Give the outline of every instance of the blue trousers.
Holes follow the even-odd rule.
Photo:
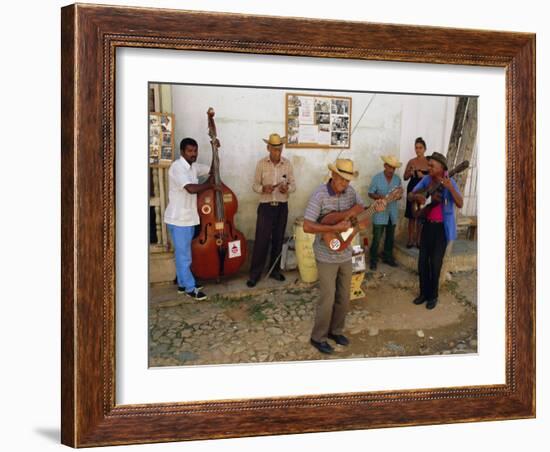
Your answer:
[[[195,226],[177,226],[170,224],[166,224],[170,233],[174,247],[175,262],[178,285],[179,287],[183,287],[187,292],[191,292],[196,286],[195,279],[190,269],[192,261],[191,247]]]

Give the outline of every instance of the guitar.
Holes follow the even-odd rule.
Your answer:
[[[375,212],[374,203],[366,208],[358,204],[347,210],[343,211],[335,211],[325,214],[319,221],[320,224],[329,225],[335,225],[342,221],[351,221],[352,227],[343,232],[327,232],[322,234],[322,239],[325,243],[327,247],[333,251],[343,251],[348,247],[357,233],[366,227],[370,218]],[[388,203],[401,198],[403,191],[402,187],[396,187],[382,199]]]
[[[413,217],[419,219],[425,217],[432,208],[440,203],[432,200],[429,204],[425,205],[421,205],[416,202],[412,202],[412,211]],[[420,194],[427,198],[431,196],[442,189],[442,184],[439,180],[439,182],[433,182],[424,190],[416,192],[415,194]],[[448,176],[449,178],[466,170],[469,166],[469,161],[465,160],[456,167],[449,171]]]

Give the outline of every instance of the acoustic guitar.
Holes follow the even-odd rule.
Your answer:
[[[374,203],[366,208],[358,204],[347,210],[343,211],[335,211],[325,214],[319,221],[320,224],[329,225],[335,225],[342,221],[350,221],[352,227],[343,232],[328,232],[322,234],[322,239],[328,248],[334,251],[340,252],[348,248],[353,239],[360,230],[365,229],[371,216],[375,213]],[[401,198],[403,191],[402,187],[396,187],[382,199],[388,203]]]
[[[432,208],[436,206],[439,202],[432,200],[429,204],[425,205],[421,205],[418,203],[413,201],[411,206],[412,210],[413,217],[419,219],[425,217]],[[414,193],[423,195],[426,199],[434,194],[439,191],[442,191],[442,184],[439,180],[438,182],[433,181],[426,189]],[[449,178],[465,170],[469,167],[469,161],[465,160],[456,167],[449,171],[448,176]]]

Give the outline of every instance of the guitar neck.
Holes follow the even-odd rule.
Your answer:
[[[359,214],[355,217],[359,223],[369,218],[375,213],[374,204],[375,203],[373,203]],[[389,195],[388,195],[383,198],[388,202],[388,203],[393,201],[396,199],[391,199]]]
[[[364,210],[359,214],[358,214],[356,218],[358,222],[361,222],[366,219],[371,217],[375,212],[374,208],[374,204],[371,204],[369,207]]]

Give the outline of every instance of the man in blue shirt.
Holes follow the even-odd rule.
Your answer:
[[[387,203],[386,210],[374,214],[372,219],[373,227],[373,237],[370,250],[370,270],[376,270],[377,266],[379,245],[382,235],[385,230],[385,236],[383,256],[383,261],[391,266],[397,266],[393,254],[395,228],[398,218],[398,209],[397,200]],[[384,162],[384,170],[374,176],[369,187],[368,194],[370,198],[375,200],[382,199],[397,187],[401,187],[401,178],[395,174],[395,170],[402,165],[395,156],[382,156],[381,158]]]
[[[437,305],[440,273],[446,248],[449,241],[457,238],[455,215],[455,205],[460,209],[463,204],[463,198],[455,181],[448,177],[447,159],[444,155],[434,152],[428,159],[429,174],[423,177],[408,196],[409,201],[414,201],[424,205],[426,201],[426,193],[422,193],[433,184],[441,183],[441,188],[431,195],[431,206],[425,216],[421,234],[418,267],[420,290],[420,295],[413,300],[413,304],[420,305],[426,302],[426,309],[433,309]]]

